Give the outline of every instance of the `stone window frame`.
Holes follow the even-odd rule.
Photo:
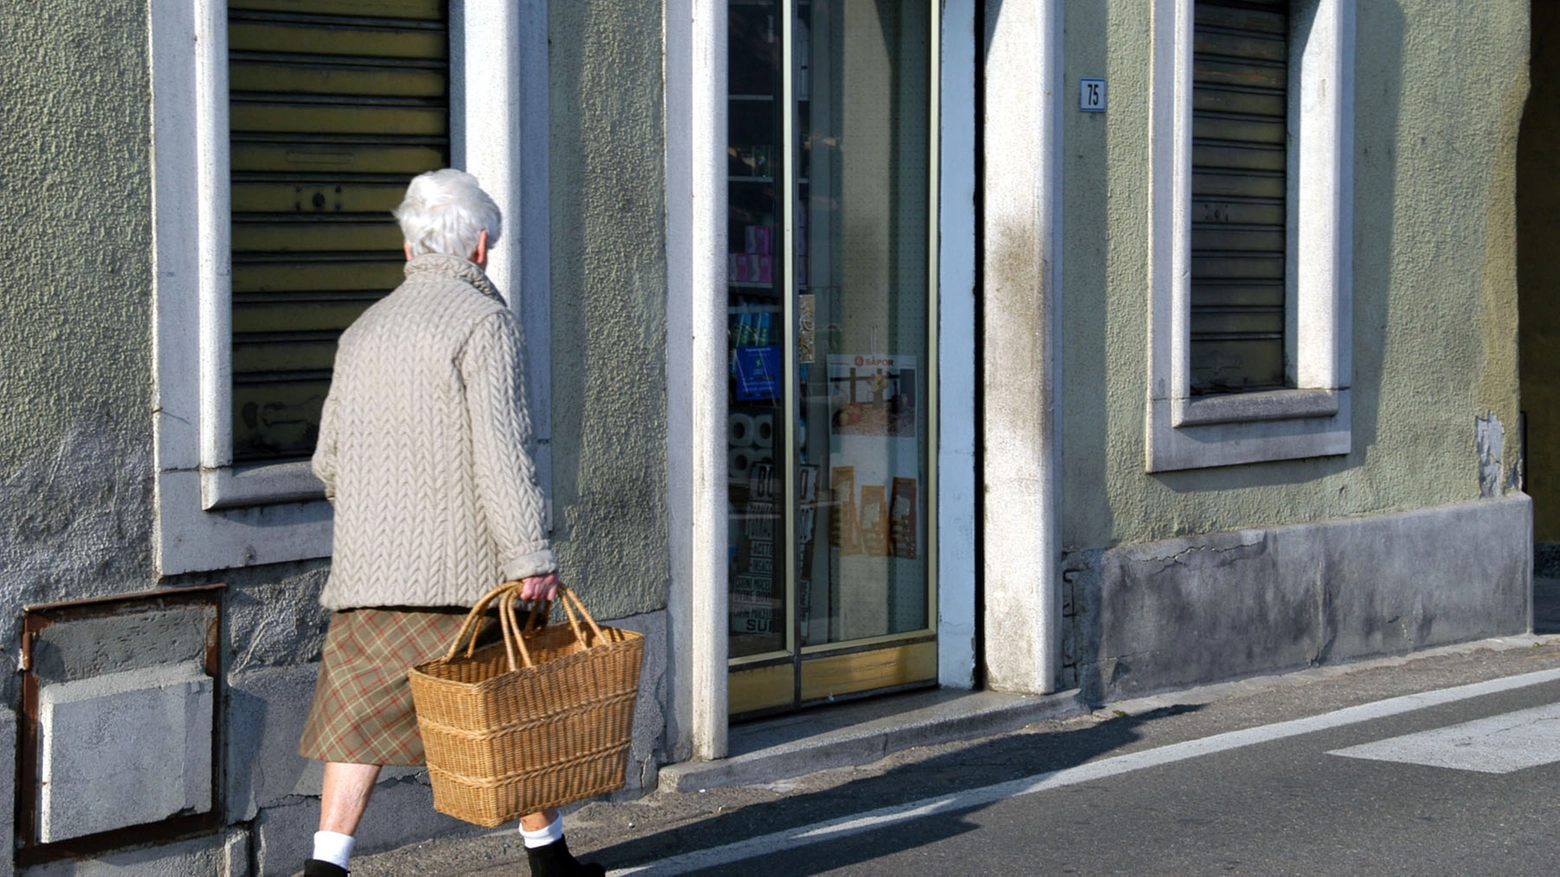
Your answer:
[[[1291,36],[1291,82],[1290,121],[1286,290],[1286,371],[1290,389],[1196,397],[1190,392],[1190,290],[1193,0],[1154,0],[1152,86],[1149,367],[1146,421],[1146,469],[1157,472],[1343,454],[1351,451],[1350,399],[1352,331],[1353,80],[1355,0],[1294,0]]]
[[[231,412],[231,278],[227,26],[227,0],[150,0],[153,163],[154,428],[156,500],[155,566],[161,576],[324,557],[331,552],[331,510],[306,461],[235,466],[233,462]],[[530,400],[536,432],[538,473],[550,497],[550,410],[547,23],[546,0],[450,0],[451,164],[475,172],[505,212],[507,246],[495,249],[487,272],[509,296],[511,306],[526,317]],[[465,94],[481,95],[468,107]]]

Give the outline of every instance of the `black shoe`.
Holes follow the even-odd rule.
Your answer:
[[[333,863],[315,859],[308,859],[305,864],[303,871],[304,877],[347,877],[350,871]]]
[[[575,859],[568,850],[565,839],[561,838],[555,842],[536,848],[526,847],[531,877],[603,877],[607,873],[605,867],[598,863],[583,863]]]

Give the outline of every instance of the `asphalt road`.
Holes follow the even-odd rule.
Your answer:
[[[1000,788],[1001,797],[966,793],[908,809],[942,812],[884,820],[876,827],[832,840],[787,844],[791,831],[771,849],[700,868],[698,854],[648,867],[644,873],[775,874],[1219,874],[1554,874],[1559,860],[1555,847],[1560,752],[1555,709],[1540,717],[1512,715],[1535,704],[1560,704],[1560,673],[1546,683],[1320,730],[1267,738],[1267,733],[1245,734],[1245,745],[1204,755],[1185,743],[1130,755],[1111,756]],[[1495,757],[1515,727],[1547,737],[1539,763],[1503,773],[1436,765],[1437,740],[1451,758],[1492,746]],[[1493,716],[1504,717],[1480,733],[1444,733],[1446,728]],[[1337,752],[1364,744],[1378,745],[1376,758],[1346,757]],[[1396,756],[1432,760],[1432,764],[1378,760]],[[1402,735],[1443,731],[1431,739],[1402,740]],[[1167,712],[1139,718],[1156,722],[1173,715]]]
[[[1035,724],[1016,734],[913,750],[863,768],[821,772],[788,783],[588,805],[567,818],[571,847],[622,873],[777,874],[1549,874],[1560,872],[1560,639],[1543,638],[1340,668],[1327,668],[1112,705],[1087,717]],[[512,831],[489,836],[436,842],[356,860],[353,874],[524,874],[523,851]]]

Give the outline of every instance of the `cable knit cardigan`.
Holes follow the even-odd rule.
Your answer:
[[[523,366],[523,330],[481,269],[464,259],[429,253],[406,264],[404,284],[357,319],[341,337],[312,466],[335,508],[333,563],[319,602],[333,610],[378,606],[469,606],[497,583],[553,572],[558,567],[544,528],[543,498],[535,480]]]

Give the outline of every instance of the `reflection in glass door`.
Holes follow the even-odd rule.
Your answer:
[[[730,360],[728,437],[729,505],[730,702],[733,715],[747,715],[935,682],[935,352],[934,55],[936,22],[931,0],[729,0],[728,300]]]

